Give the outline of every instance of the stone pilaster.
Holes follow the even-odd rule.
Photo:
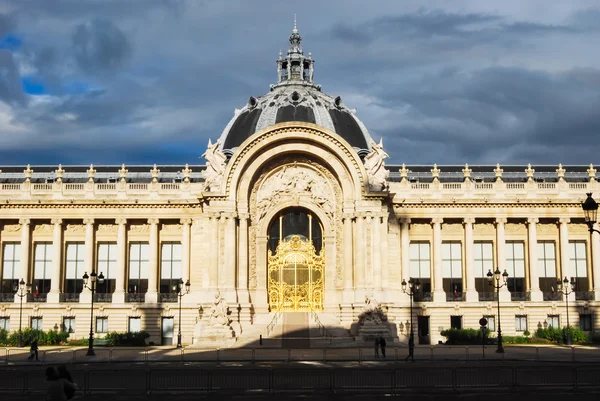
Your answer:
[[[249,214],[239,214],[239,233],[238,256],[238,270],[237,299],[240,304],[244,305],[250,302],[248,287],[248,226]]]
[[[62,246],[62,219],[52,219],[51,223],[53,224],[53,244],[52,246],[53,258],[51,278],[51,286],[50,291],[47,296],[47,303],[58,303],[60,299],[61,285]]]
[[[441,234],[443,218],[432,218],[433,230],[433,236],[432,240],[433,256],[432,270],[433,284],[433,298],[434,302],[446,302],[446,295],[443,288],[442,259],[442,232]]]
[[[543,301],[543,295],[539,287],[538,257],[537,252],[537,234],[536,225],[539,220],[537,217],[531,217],[527,219],[528,229],[528,240],[529,260],[528,267],[529,265],[530,291],[531,301]]]
[[[475,287],[474,255],[473,246],[473,225],[475,222],[475,218],[465,218],[463,221],[464,228],[465,242],[465,276],[464,281],[466,288],[466,302],[474,302],[478,301],[478,294]]]
[[[595,300],[600,302],[600,234],[596,232],[591,234],[591,241],[592,263],[593,285],[593,290],[595,294]],[[600,230],[600,224],[594,224],[594,229]]]
[[[126,264],[127,246],[127,220],[124,218],[119,218],[114,222],[118,225],[117,238],[117,260],[115,282],[115,290],[113,294],[112,301],[114,303],[124,303],[125,301]]]
[[[184,218],[179,220],[182,227],[182,236],[181,240],[182,254],[181,278],[185,284],[190,278],[190,227],[192,222],[191,218]]]
[[[571,218],[563,217],[559,219],[559,238],[560,260],[560,274],[557,270],[557,278],[562,280],[566,276],[569,280],[574,276],[575,272],[570,270],[569,255],[569,247],[568,224]],[[575,292],[574,291],[568,296],[570,301],[575,301]],[[577,288],[574,290],[579,291]],[[563,166],[558,166],[561,168]]]
[[[356,218],[355,227],[355,248],[354,246],[355,256],[354,260],[355,266],[355,302],[364,302],[365,290],[365,283],[366,279],[365,274],[365,224],[365,214],[359,213]]]
[[[343,218],[343,232],[344,258],[343,262],[344,264],[344,284],[343,297],[344,303],[351,303],[354,298],[354,284],[353,277],[354,279],[353,259],[353,244],[352,225],[353,215],[346,214]]]
[[[27,283],[33,282],[29,278],[30,254],[30,244],[31,236],[30,227],[31,219],[20,219],[19,223],[21,226],[21,247],[20,252],[20,277]],[[22,300],[15,294],[15,302],[19,302]],[[27,302],[27,297],[23,297],[23,303]]]
[[[496,248],[497,262],[496,266],[502,274],[506,268],[506,256],[505,252],[506,248],[505,233],[505,225],[507,222],[507,218],[503,217],[498,217],[495,219],[496,229]],[[511,299],[510,290],[509,292],[508,286],[505,286],[500,289],[499,295],[500,301],[510,301]],[[493,270],[492,273],[493,274],[495,270]]]
[[[158,230],[159,228],[159,219],[153,218],[147,220],[150,226],[149,245],[149,258],[148,281],[148,289],[145,296],[145,302],[149,304],[153,304],[158,302],[158,262],[159,240]]]

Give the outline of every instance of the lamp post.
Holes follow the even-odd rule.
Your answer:
[[[571,277],[571,281],[565,276],[564,280],[557,279],[557,292],[563,294],[565,297],[566,306],[567,326],[567,332],[566,341],[567,345],[571,345],[572,341],[571,336],[569,319],[569,315],[568,296],[575,291],[576,282],[574,277]]]
[[[18,347],[21,348],[22,346],[22,310],[23,298],[30,293],[31,286],[30,282],[26,284],[22,278],[18,284],[14,283],[13,290],[16,295],[20,298],[19,319],[19,326]]]
[[[93,314],[94,296],[96,289],[96,283],[101,284],[104,282],[104,277],[102,271],[98,277],[96,273],[93,269],[89,277],[86,271],[82,278],[84,287],[89,289],[91,292],[91,297],[90,320],[90,329],[88,343],[88,350],[85,356],[95,356],[95,353],[93,345],[94,338],[93,335]],[[88,286],[88,282],[91,284]]]
[[[593,232],[600,233],[600,231],[593,228],[594,224],[597,222],[597,218],[598,204],[592,197],[592,193],[587,193],[587,198],[582,204],[582,208],[584,212],[585,221],[588,227],[590,234],[593,234]]]
[[[411,277],[408,282],[408,292],[407,289],[407,283],[404,279],[401,284],[403,292],[410,296],[410,328],[409,347],[412,343],[414,346],[414,336],[413,313],[413,300],[414,296],[419,289],[421,284],[419,279],[414,280]],[[411,351],[410,353],[411,358],[414,363],[414,357]]]
[[[498,321],[498,328],[497,332],[498,342],[497,353],[504,353],[504,348],[503,348],[501,331],[500,312],[500,295],[499,293],[501,288],[507,285],[508,274],[506,270],[501,274],[500,270],[497,267],[493,275],[490,269],[486,275],[487,277],[488,283],[496,289],[497,295]]]
[[[189,293],[190,289],[190,283],[189,278],[185,284],[185,292],[183,291],[184,283],[182,279],[180,279],[177,285],[173,286],[173,290],[175,290],[179,299],[179,312],[178,327],[177,344],[177,348],[182,348],[181,319],[182,301],[182,297]]]

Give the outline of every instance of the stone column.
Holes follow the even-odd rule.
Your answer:
[[[115,222],[118,226],[117,237],[117,260],[115,282],[115,290],[113,294],[112,301],[114,303],[124,303],[125,301],[126,266],[127,244],[126,234],[127,222],[126,218],[120,218],[115,220]]]
[[[343,218],[343,233],[344,237],[343,241],[344,247],[344,284],[343,299],[344,303],[351,303],[354,298],[353,265],[353,248],[352,244],[353,240],[352,231],[352,215],[346,214]]]
[[[85,249],[84,270],[90,273],[94,270],[94,219],[87,218],[82,220],[85,226]],[[99,275],[100,273],[99,271],[95,272]]]
[[[593,281],[593,291],[595,294],[595,300],[600,302],[600,234],[596,232],[591,234],[592,269]],[[600,224],[594,224],[594,229],[600,230]]]
[[[158,262],[159,240],[158,229],[159,219],[155,218],[147,219],[150,226],[149,245],[149,260],[148,283],[148,289],[145,296],[145,303],[158,303]]]
[[[373,287],[375,295],[380,299],[382,295],[382,274],[381,251],[382,244],[381,231],[381,216],[377,214],[373,216],[372,223],[372,245],[371,247],[373,255],[372,260]]]
[[[401,254],[401,280],[408,282],[410,279],[410,246],[409,231],[411,220],[410,218],[405,217],[400,219],[400,226],[401,230],[400,234]],[[410,301],[408,295],[403,293],[405,298],[406,303]]]
[[[364,303],[365,289],[365,252],[364,254],[365,246],[365,240],[364,219],[365,217],[363,213],[357,215],[355,227],[356,232],[354,245],[355,257],[355,302]]]
[[[248,304],[250,301],[248,289],[248,267],[249,269],[248,260],[248,225],[249,215],[244,213],[239,215],[239,233],[238,256],[238,285],[237,296],[239,304]]]
[[[253,304],[255,309],[255,313],[264,313],[268,310],[267,287],[267,273],[268,263],[267,259],[268,239],[267,235],[256,235],[256,275],[257,273],[256,281],[257,285],[256,292],[256,296],[253,300]]]
[[[399,282],[394,283],[390,282],[389,246],[388,225],[388,215],[387,211],[382,214],[381,219],[379,226],[380,231],[381,251],[380,255],[382,288],[384,294],[388,294],[387,299],[382,300],[387,301],[390,299],[389,294],[390,289],[399,287]]]
[[[339,313],[339,301],[336,297],[335,280],[336,263],[335,250],[335,239],[333,235],[324,235],[323,238],[324,239],[323,244],[325,248],[324,295],[324,311],[327,313]]]
[[[434,302],[446,302],[446,295],[443,288],[442,261],[442,237],[441,232],[442,228],[443,218],[432,218],[433,230],[433,238],[432,242],[433,254],[432,275],[433,279],[433,298]]]
[[[506,248],[505,235],[505,225],[507,222],[507,218],[503,217],[499,217],[495,219],[496,227],[496,252],[497,262],[496,266],[502,274],[506,268],[506,259],[505,252]],[[500,289],[500,301],[510,301],[511,299],[510,290],[509,292],[508,286],[505,286]],[[492,273],[493,274],[495,270],[493,270]]]
[[[366,249],[365,266],[365,286],[368,290],[368,295],[371,296],[373,292],[374,278],[373,247],[374,238],[373,225],[373,217],[371,213],[367,213],[365,218],[364,227],[364,239],[365,237],[364,245]],[[369,239],[368,232],[370,232],[370,242]]]
[[[530,287],[531,301],[543,301],[543,295],[539,287],[538,257],[537,254],[537,236],[536,225],[539,220],[537,217],[531,217],[527,219],[528,229],[528,239],[529,261],[528,265],[529,267]]]
[[[236,216],[233,214],[228,214],[225,218],[224,231],[224,244],[222,245],[224,248],[224,256],[223,271],[225,280],[224,281],[225,294],[223,294],[228,302],[236,302],[236,292],[235,288],[236,276],[236,262],[237,258],[236,247]]]
[[[61,280],[62,250],[62,219],[52,219],[51,223],[53,224],[53,243],[52,247],[53,251],[53,258],[51,280],[51,287],[47,300],[48,303],[58,303],[60,299]]]
[[[218,286],[218,247],[219,225],[219,219],[218,214],[213,214],[210,218],[210,229],[209,234],[210,238],[209,259],[209,267],[208,265],[210,283],[209,287],[212,294],[215,292]]]
[[[463,221],[465,237],[465,273],[466,277],[462,280],[466,287],[466,302],[478,302],[478,294],[475,287],[474,255],[473,246],[473,225],[475,222],[475,218],[465,218]]]
[[[570,218],[564,217],[559,218],[559,237],[560,259],[560,274],[557,270],[557,278],[562,280],[566,276],[570,280],[574,276],[575,272],[570,270],[569,255],[569,248],[568,225]],[[569,296],[569,301],[575,301],[575,292],[572,292]],[[581,290],[576,288],[575,290],[577,291]]]
[[[23,280],[27,283],[31,283],[32,280],[29,279],[30,252],[30,219],[20,219],[19,223],[21,226],[21,239],[20,270],[20,275]]]
[[[184,218],[179,220],[182,227],[182,231],[181,246],[182,250],[181,271],[181,278],[185,284],[190,278],[190,226],[192,222],[191,218]]]

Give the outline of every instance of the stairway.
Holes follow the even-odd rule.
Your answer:
[[[283,329],[282,346],[283,348],[302,349],[310,348],[310,342],[309,317],[307,312],[288,312],[283,314]]]

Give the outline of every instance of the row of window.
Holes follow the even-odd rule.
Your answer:
[[[560,315],[548,315],[544,322],[538,322],[536,328],[560,328]],[[515,332],[523,332],[528,330],[528,315],[515,315]],[[579,314],[579,326],[584,331],[592,331],[592,314]],[[462,316],[450,316],[450,326],[454,329],[462,329],[463,327]],[[495,316],[485,316],[487,323],[487,329],[492,332],[496,330],[495,320]]]
[[[441,250],[442,262],[442,272],[444,291],[448,293],[462,293],[463,261],[462,242],[443,242]],[[507,241],[505,245],[505,268],[509,275],[508,287],[511,292],[525,292],[525,243],[518,241]],[[553,292],[558,274],[557,267],[556,244],[552,241],[540,241],[537,245],[537,268],[540,290],[547,292]],[[429,242],[411,242],[409,247],[410,277],[419,278],[424,292],[430,292],[431,264],[431,247]],[[490,271],[494,271],[496,266],[492,241],[482,241],[473,243],[473,266],[477,292],[484,292],[489,291],[486,275]],[[578,290],[587,291],[588,279],[586,241],[570,241],[568,245],[569,257],[569,265],[562,274],[576,278]]]
[[[149,273],[150,248],[148,243],[130,243],[129,247],[128,274],[128,290],[132,293],[146,293]],[[80,293],[83,288],[82,276],[85,272],[85,244],[81,242],[66,243],[64,282],[63,293]],[[160,293],[172,292],[172,288],[182,276],[182,248],[180,243],[161,243],[160,264]],[[36,294],[49,293],[52,273],[53,243],[34,243],[34,249],[32,291]],[[96,263],[97,273],[102,273],[106,281],[102,284],[98,284],[97,293],[112,293],[115,289],[117,265],[117,243],[99,243],[97,249],[97,258]],[[2,272],[0,286],[0,293],[11,293],[14,285],[21,277],[20,267],[21,247],[20,243],[3,243]]]
[[[75,317],[64,317],[60,330],[69,333],[75,333]],[[108,317],[96,317],[95,333],[108,333]],[[141,317],[128,317],[128,332],[137,332],[141,331]],[[37,330],[43,330],[43,317],[30,317],[30,328]],[[0,317],[0,330],[10,331],[10,317]],[[59,329],[56,325],[55,329]]]

